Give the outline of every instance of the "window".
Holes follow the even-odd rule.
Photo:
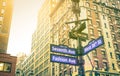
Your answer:
[[[105,59],[106,55],[105,51],[102,51],[102,55]]]
[[[1,62],[0,63],[0,71],[7,72],[11,72],[11,65],[12,67],[11,63]]]
[[[115,65],[116,64],[112,63],[112,69],[115,70]]]
[[[44,71],[44,76],[48,76],[48,69],[47,67]]]
[[[117,54],[116,57],[117,60],[120,60],[120,54]]]
[[[110,52],[110,57],[113,58],[112,52]]]
[[[95,69],[98,70],[99,68],[98,61],[95,60],[94,63],[95,61]]]
[[[100,31],[98,31],[98,35],[101,36],[102,36],[102,32]]]
[[[95,13],[97,20],[99,18],[99,14],[97,12]]]
[[[111,5],[114,7],[116,7],[116,5],[114,4]]]
[[[92,24],[92,20],[88,20],[88,24]]]
[[[52,69],[52,76],[56,75],[55,74],[55,71],[53,67]]]
[[[120,28],[118,28],[118,32],[120,32]]]
[[[118,28],[118,37],[120,37],[120,28]]]
[[[37,68],[39,67],[35,68],[35,73],[37,73],[39,68]]]
[[[90,29],[90,34],[94,35],[94,30],[92,29]]]
[[[105,15],[103,15],[103,19],[105,19]]]
[[[114,26],[111,25],[110,27],[111,31],[114,31]]]
[[[118,25],[120,24],[120,19],[116,18],[115,24],[119,24]]]
[[[118,44],[114,44],[114,49],[117,50],[118,48]]]
[[[66,63],[65,65],[64,63],[64,69],[68,68],[67,67]]]
[[[110,10],[108,9],[106,10],[108,14],[110,14]]]
[[[1,9],[1,10],[2,15],[5,11],[4,9]]]
[[[104,27],[107,28],[106,22],[105,24],[104,22]]]
[[[0,71],[3,71],[4,63],[0,63]]]
[[[94,50],[93,53],[94,56],[97,56],[97,50]]]
[[[3,6],[6,6],[6,2],[3,2]]]
[[[110,23],[112,20],[112,18],[110,16],[109,19]]]
[[[91,11],[89,9],[87,13],[89,17],[90,15],[91,17]]]
[[[112,39],[115,40],[116,40],[116,38],[115,34],[112,34]]]
[[[62,71],[62,66],[63,65],[59,64],[59,70]]]
[[[71,67],[69,70],[70,74],[70,76],[72,76],[73,71]]]
[[[43,74],[43,72],[41,72],[40,71],[39,76],[42,76]]]
[[[117,3],[120,3],[120,1],[117,1]]]
[[[45,66],[49,65],[48,64],[48,58],[44,63]]]
[[[60,73],[59,76],[62,76],[62,73]]]
[[[104,7],[101,7],[102,11],[103,13],[104,11]]]
[[[95,4],[94,6],[94,10],[98,10],[98,8]]]
[[[86,6],[89,7],[90,7],[90,5],[87,1]]]
[[[109,38],[108,32],[106,32],[106,37]]]
[[[1,15],[0,20],[1,21],[3,21],[3,17]]]
[[[64,76],[66,76],[67,75],[67,71],[64,71]]]
[[[105,71],[109,71],[108,70],[107,62],[103,62],[103,66]]]
[[[111,48],[110,42],[108,42],[108,47]]]
[[[99,28],[100,26],[100,22],[97,21],[96,24]]]

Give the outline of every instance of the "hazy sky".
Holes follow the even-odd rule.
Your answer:
[[[13,15],[12,19],[11,28],[9,40],[8,49],[8,53],[15,56],[18,54],[16,53],[22,52],[26,53],[30,53],[31,47],[32,34],[34,31],[36,27],[37,23],[37,17],[38,13],[41,3],[41,1],[44,1],[42,0],[14,0]]]

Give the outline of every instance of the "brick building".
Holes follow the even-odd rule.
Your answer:
[[[8,55],[10,54],[0,53],[0,76],[15,76],[15,72],[16,64],[16,57],[12,56]]]

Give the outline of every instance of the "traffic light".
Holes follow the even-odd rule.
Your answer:
[[[100,76],[100,73],[96,71],[95,74],[95,76]]]

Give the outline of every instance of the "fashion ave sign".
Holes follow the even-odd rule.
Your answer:
[[[54,62],[61,63],[73,65],[77,65],[77,58],[65,56],[58,55],[52,54],[50,55],[51,59],[50,57],[51,60],[49,61]]]

